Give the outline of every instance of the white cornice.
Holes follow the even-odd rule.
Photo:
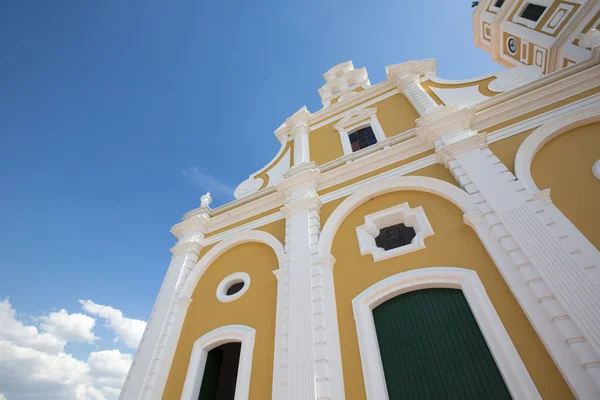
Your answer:
[[[433,148],[433,141],[445,133],[469,128],[481,130],[520,116],[549,104],[555,103],[576,94],[600,85],[600,49],[596,48],[592,58],[543,77],[519,88],[498,95],[475,106],[476,115],[472,117],[472,110],[464,109],[456,111],[430,122],[424,120],[422,126],[392,137],[368,148],[322,165],[317,168],[322,175],[319,184],[319,190],[325,189],[374,171],[382,167],[415,155]],[[278,210],[285,204],[286,195],[272,186],[254,194],[208,211],[199,208],[186,214],[183,221],[173,227],[172,231],[179,239],[186,233],[198,231],[207,234],[253,217],[270,210]],[[519,132],[509,127],[490,135],[490,143]],[[387,81],[368,90],[378,90],[382,94],[392,89],[391,84]],[[348,100],[348,105],[360,96],[364,99],[372,97],[360,94]],[[339,112],[330,113],[336,106],[332,105],[326,112],[319,115],[339,114]],[[312,122],[318,114],[317,113],[309,117]],[[535,124],[536,117],[527,120]],[[545,120],[545,113],[538,116]],[[243,226],[257,223],[253,221]],[[268,216],[269,220],[276,217]],[[414,137],[420,137],[424,142]]]
[[[590,13],[598,1],[599,0],[587,0],[577,12],[575,16],[569,20],[568,25],[563,29],[559,36],[555,39],[554,43],[550,49],[548,61],[548,70],[553,71],[560,67],[558,64],[562,47],[566,43],[570,43],[574,37],[574,35],[578,33],[576,29],[582,22],[586,16]]]

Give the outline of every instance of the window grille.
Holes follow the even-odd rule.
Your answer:
[[[521,17],[532,21],[537,22],[546,9],[546,7],[540,5],[529,3],[522,12]]]
[[[357,151],[377,143],[377,140],[371,126],[366,127],[351,133],[349,136],[350,141],[353,152]]]
[[[387,251],[396,248],[410,244],[416,235],[415,229],[412,227],[408,227],[403,223],[380,229],[380,233],[375,239],[376,246]]]

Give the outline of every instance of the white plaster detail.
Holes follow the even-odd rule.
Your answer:
[[[228,250],[242,243],[253,242],[263,243],[272,248],[276,255],[280,266],[285,262],[287,258],[283,246],[274,236],[262,231],[247,231],[233,235],[214,246],[195,264],[200,250],[194,250],[191,257],[184,262],[181,274],[176,284],[169,285],[173,294],[165,300],[163,306],[167,306],[168,310],[162,320],[162,325],[153,325],[149,333],[152,338],[150,345],[153,352],[151,362],[143,362],[147,369],[143,371],[142,383],[136,382],[135,388],[130,391],[122,391],[121,400],[137,399],[142,400],[160,400],[162,396],[188,307],[192,300],[191,296],[198,281],[209,266],[222,254]]]
[[[592,167],[592,171],[594,175],[597,179],[600,179],[600,159],[594,163]]]
[[[356,324],[364,381],[368,400],[389,400],[372,311],[375,307],[394,297],[412,291],[429,288],[454,288],[462,290],[465,297],[506,384],[514,399],[542,399],[490,300],[480,279],[475,271],[460,268],[444,267],[431,267],[400,273],[389,277],[373,285],[354,298],[352,303]]]
[[[359,87],[366,88],[370,86],[370,82],[368,78],[368,74],[366,68],[354,69],[353,61],[348,61],[339,64],[333,67],[323,75],[327,83],[321,87],[318,91],[324,107],[328,107],[334,99],[338,99],[338,103],[352,96],[347,95],[351,91]]]
[[[598,46],[600,46],[600,31],[597,29],[591,29],[583,35],[579,42],[579,47],[586,49],[589,49]]]
[[[496,79],[489,83],[488,87],[491,91],[498,92],[506,92],[527,84],[536,80],[543,76],[543,72],[539,67],[533,66],[522,66],[513,68],[502,71],[496,73]]]
[[[284,179],[282,174],[290,168],[291,155],[291,151],[288,149],[281,159],[274,165],[275,161],[280,157],[282,153],[286,148],[286,143],[283,143],[279,151],[271,161],[260,170],[249,176],[249,178],[239,184],[235,190],[234,195],[236,199],[246,197],[259,191],[265,181],[261,178],[257,178],[257,176],[270,167],[273,166],[267,173],[269,180],[267,187],[275,186]]]
[[[286,261],[287,256],[280,241],[270,234],[262,231],[246,231],[232,235],[228,238],[220,242],[208,251],[193,269],[185,281],[179,293],[180,297],[186,297],[191,298],[196,285],[206,270],[217,258],[228,250],[243,243],[254,242],[262,243],[272,248],[276,255],[280,265]]]
[[[364,216],[365,224],[356,228],[359,246],[361,255],[371,254],[375,263],[379,261],[416,251],[425,247],[424,239],[434,234],[433,230],[428,220],[422,207],[411,208],[407,202],[402,204]],[[415,231],[416,235],[410,244],[386,251],[386,250],[377,246],[375,240],[382,228],[403,223],[408,227],[412,227]]]
[[[411,61],[400,64],[391,65],[386,67],[387,76],[386,77],[387,81],[397,86],[399,92],[405,95],[418,113],[422,116],[436,111],[444,106],[438,106],[428,93],[424,90],[420,83],[423,75],[425,81],[428,77],[437,75],[435,59],[424,59],[426,60]]]
[[[486,100],[490,97],[482,95],[477,84],[472,86],[456,88],[444,88],[430,87],[433,92],[441,99],[444,104],[457,105],[459,109],[465,108]]]
[[[498,268],[566,380],[578,398],[587,399],[597,398],[600,393],[599,378],[596,367],[600,362],[599,352],[595,351],[598,332],[597,325],[600,294],[595,271],[586,269],[591,265],[598,265],[598,252],[564,216],[552,204],[546,192],[531,193],[486,146],[485,135],[476,135],[464,138],[464,143],[456,141],[446,146],[436,146],[438,157],[449,169],[459,184],[475,201],[479,211],[465,215],[465,221],[477,232]]]
[[[181,397],[181,400],[197,400],[199,395],[208,352],[217,347],[224,344],[234,342],[241,342],[241,347],[234,400],[245,400],[249,399],[249,391],[252,366],[252,362],[255,339],[255,329],[244,325],[228,325],[216,329],[204,335],[194,342],[186,377]]]
[[[372,128],[378,143],[386,140],[386,137],[377,118],[377,108],[368,108],[349,112],[333,127],[338,131],[345,156],[353,153],[350,140],[349,135],[355,131],[369,126]]]
[[[212,203],[212,198],[209,191],[205,195],[201,196],[201,207],[204,208],[210,208],[210,204]]]
[[[358,190],[351,196],[344,200],[334,211],[327,220],[321,232],[319,243],[319,258],[325,258],[331,255],[331,247],[337,230],[345,218],[355,209],[370,199],[381,195],[387,193],[404,190],[415,190],[427,192],[439,195],[453,203],[466,213],[477,210],[477,207],[468,194],[459,188],[447,182],[432,178],[412,176],[406,176],[387,179],[364,187]]]
[[[243,295],[248,289],[251,281],[250,276],[246,273],[242,272],[238,272],[228,276],[221,281],[217,288],[216,293],[218,300],[224,303],[231,302],[237,299]],[[245,283],[244,284],[241,290],[231,295],[227,295],[227,290],[233,285],[241,282]]]
[[[539,192],[531,174],[531,165],[536,154],[544,145],[554,138],[575,128],[595,122],[600,121],[600,108],[596,105],[579,109],[563,115],[546,123],[529,135],[520,146],[515,159],[515,173],[519,180],[533,193]]]

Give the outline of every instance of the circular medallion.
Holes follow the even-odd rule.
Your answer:
[[[518,49],[517,43],[515,38],[511,37],[510,37],[507,42],[508,48],[511,53],[512,54],[516,54],[516,53]]]

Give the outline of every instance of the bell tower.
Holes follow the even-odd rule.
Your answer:
[[[537,66],[545,75],[588,59],[592,56],[593,47],[600,45],[600,2],[593,0],[577,0],[573,1],[553,0],[484,0],[479,2],[473,14],[473,29],[475,45],[489,53],[494,61],[508,68],[524,65]]]

